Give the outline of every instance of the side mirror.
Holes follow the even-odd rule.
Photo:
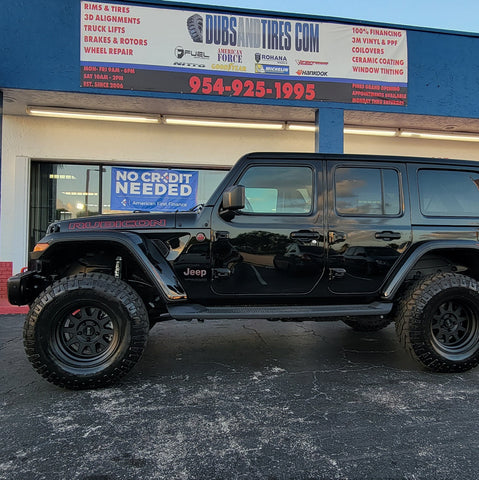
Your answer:
[[[245,187],[241,185],[235,185],[226,189],[223,193],[222,201],[222,205],[219,214],[224,220],[229,221],[233,219],[236,213],[235,211],[244,208],[245,204]]]
[[[241,185],[235,185],[228,188],[223,192],[222,205],[222,210],[237,210],[245,208],[245,187]]]

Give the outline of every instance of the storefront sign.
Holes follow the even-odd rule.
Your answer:
[[[155,170],[112,167],[111,192],[111,210],[125,210],[130,211],[134,210],[153,211],[185,211],[195,206],[198,181],[198,172],[193,171]]]
[[[82,1],[81,6],[81,87],[86,88],[136,90],[195,94],[236,98],[258,98],[272,100],[324,101],[378,105],[406,105],[408,73],[406,30],[328,23],[294,19],[222,14],[215,12],[121,5],[88,1]]]

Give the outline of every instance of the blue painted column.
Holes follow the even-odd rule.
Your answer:
[[[2,135],[3,115],[3,93],[0,89],[0,217],[1,215],[1,182],[2,162]]]
[[[344,110],[336,108],[319,108],[316,112],[316,125],[315,150],[318,153],[335,153],[342,154],[344,151]]]

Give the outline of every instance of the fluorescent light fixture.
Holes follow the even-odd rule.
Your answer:
[[[76,196],[98,196],[98,192],[76,192],[63,191],[61,192],[63,195]]]
[[[390,129],[369,127],[364,127],[344,126],[344,134],[364,135],[377,136],[383,136],[392,137],[397,136],[397,129]],[[286,129],[292,131],[316,132],[316,125],[311,123],[286,123]]]
[[[75,109],[44,107],[27,106],[27,114],[34,116],[78,119],[112,121],[127,122],[150,123],[160,123],[161,119],[159,115],[155,115],[128,113],[119,113],[115,112],[99,111]]]
[[[362,127],[358,127],[348,126],[344,128],[344,134],[361,135],[377,136],[392,137],[397,136],[397,129],[374,128]]]
[[[311,132],[313,133],[316,132],[317,128],[315,124],[307,123],[286,123],[286,129],[290,131],[294,131]]]
[[[61,179],[74,180],[77,178],[73,175],[65,174],[49,174],[49,179],[54,179],[56,180]]]
[[[424,139],[439,140],[458,141],[469,142],[479,142],[479,135],[464,133],[450,133],[450,134],[438,132],[399,130],[399,137],[412,138]]]
[[[225,119],[201,118],[163,116],[163,123],[170,125],[192,126],[219,127],[253,129],[280,130],[284,130],[284,122],[278,122],[247,120]]]
[[[110,121],[149,123],[158,124],[162,122],[167,125],[238,128],[249,129],[282,130],[308,132],[315,133],[318,127],[313,123],[300,122],[266,121],[242,119],[197,117],[169,116],[122,112],[98,111],[91,110],[47,107],[27,106],[26,110],[29,115],[47,117]],[[436,131],[418,130],[403,130],[398,128],[365,127],[359,126],[344,126],[344,135],[357,135],[410,138],[470,142],[479,142],[479,135],[467,133],[445,133]]]

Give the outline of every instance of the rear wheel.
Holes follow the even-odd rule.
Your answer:
[[[42,292],[33,303],[25,321],[24,332],[24,342],[27,355],[36,370],[49,381],[59,386],[75,389],[100,387],[112,384],[129,371],[139,359],[145,347],[149,326],[148,316],[144,304],[138,295],[129,285],[118,279],[105,274],[89,273],[66,277],[56,282]]]
[[[412,356],[415,359],[431,370],[441,372],[459,372],[469,370],[479,364],[479,282],[467,276],[451,273],[440,273],[421,280],[411,286],[406,292],[398,307],[398,316],[396,320],[396,328],[399,339]]]

